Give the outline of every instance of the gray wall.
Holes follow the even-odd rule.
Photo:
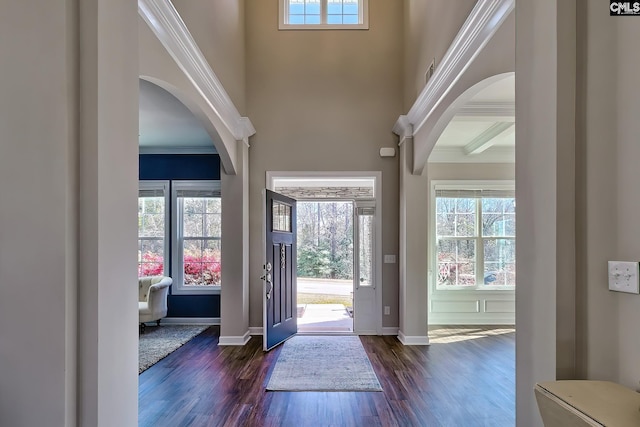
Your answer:
[[[578,10],[578,58],[576,168],[578,228],[577,236],[579,340],[579,367],[582,375],[589,378],[614,380],[636,389],[640,378],[640,340],[637,326],[640,322],[640,296],[609,292],[607,278],[607,260],[640,261],[640,222],[637,217],[640,207],[640,170],[637,165],[640,154],[639,134],[640,90],[637,84],[637,73],[640,68],[640,52],[634,46],[640,35],[638,20],[610,17],[599,2],[591,0]]]
[[[434,58],[436,67],[440,64],[444,55],[475,4],[477,0],[428,0],[405,0],[404,19],[405,36],[404,43],[404,111],[408,111],[425,85],[425,73]]]
[[[172,0],[173,4],[188,28],[195,41],[241,115],[245,115],[245,59],[244,0]]]
[[[259,279],[263,262],[261,190],[265,187],[265,171],[321,171],[382,170],[383,226],[382,249],[385,254],[398,254],[398,157],[381,159],[378,148],[395,146],[396,140],[390,130],[402,111],[402,34],[403,3],[398,1],[369,0],[370,29],[343,31],[278,31],[277,26],[278,1],[249,0],[245,2],[246,14],[247,74],[247,112],[258,133],[251,138],[250,159],[250,326],[262,326],[262,285]],[[383,316],[383,326],[398,326],[398,264],[383,264],[383,305],[391,306],[391,315]]]

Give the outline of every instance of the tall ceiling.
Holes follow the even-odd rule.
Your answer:
[[[515,163],[515,77],[511,76],[496,82],[480,91],[463,107],[447,126],[438,140],[429,158],[429,162],[464,163]]]
[[[200,121],[183,103],[170,93],[156,84],[140,79],[139,84],[139,139],[140,151],[148,153],[153,152],[165,153],[169,152],[184,153],[216,153],[212,139]]]

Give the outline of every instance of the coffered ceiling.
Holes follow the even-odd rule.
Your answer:
[[[515,78],[511,76],[495,83],[483,89],[468,102],[449,123],[438,140],[429,158],[429,162],[440,163],[515,163]]]

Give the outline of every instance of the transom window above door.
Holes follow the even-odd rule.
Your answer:
[[[368,29],[368,0],[280,0],[279,21],[279,29]]]

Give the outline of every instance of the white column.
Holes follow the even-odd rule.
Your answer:
[[[249,193],[249,168],[248,164],[249,146],[245,141],[238,141],[236,153],[236,174],[228,174],[221,169],[222,199],[222,279],[221,302],[221,329],[219,341],[219,345],[243,345],[247,343],[250,337],[249,330]]]
[[[572,377],[575,373],[575,104],[575,42],[576,4],[574,0],[517,0],[516,5],[516,150],[517,248],[516,333],[516,409],[518,426],[542,426],[533,391],[536,382]]]
[[[399,182],[400,188],[399,279],[399,340],[406,345],[421,345],[428,344],[428,327],[427,323],[428,301],[428,274],[427,261],[428,237],[427,233],[428,225],[428,203],[429,193],[427,175],[413,175],[413,139],[410,125],[405,125],[409,127],[397,132],[400,136],[400,172]]]
[[[138,102],[137,3],[129,0],[82,0],[79,4],[79,27],[77,35],[80,49],[79,63],[79,195],[79,319],[79,355],[78,425],[104,427],[137,425],[137,373],[138,357],[137,270]]]
[[[77,180],[76,143],[76,92],[75,1],[51,0],[36,4],[19,0],[3,1],[0,17],[0,174],[0,324],[0,426],[76,426],[76,223]]]

